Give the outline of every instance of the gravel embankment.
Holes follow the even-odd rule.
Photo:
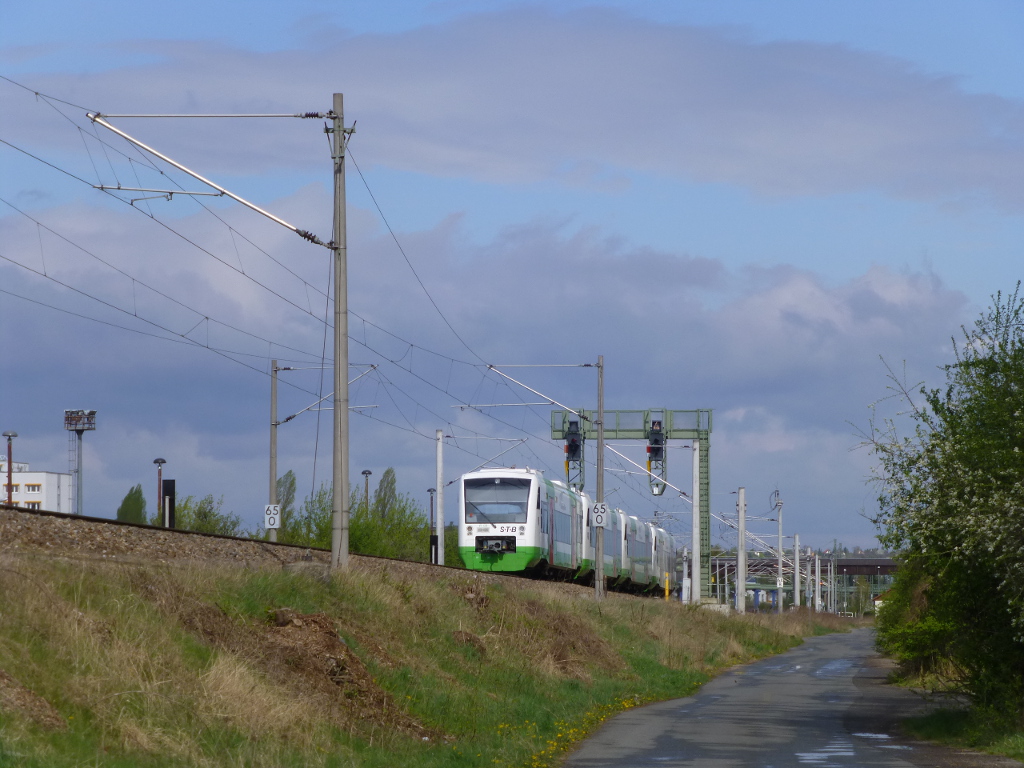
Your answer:
[[[222,538],[168,531],[157,528],[128,526],[64,516],[40,515],[0,506],[0,550],[9,552],[46,553],[62,556],[77,556],[90,558],[158,562],[186,561],[227,561],[251,566],[279,564],[301,560],[308,550],[291,547],[277,546],[265,542]],[[308,553],[317,561],[328,562],[328,553],[314,550]]]
[[[122,562],[167,564],[192,562],[249,567],[307,567],[314,569],[329,564],[330,556],[328,552],[246,539],[233,539],[170,531],[153,527],[138,527],[60,515],[42,515],[0,505],[0,554],[46,555]],[[366,571],[387,572],[391,578],[411,580],[435,578],[463,573],[472,582],[483,584],[507,579],[523,585],[523,580],[517,577],[440,568],[426,564],[350,555],[352,567]],[[592,596],[592,590],[576,584],[526,582],[538,588],[570,593],[582,597]]]

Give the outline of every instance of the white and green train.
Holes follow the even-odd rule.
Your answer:
[[[531,469],[504,468],[480,470],[463,475],[456,484],[459,501],[459,553],[468,570],[520,573],[591,583],[595,575],[597,528],[591,525],[592,500],[584,493],[575,491],[562,481],[546,479],[542,471]],[[674,582],[675,555],[671,536],[663,529],[614,508],[610,513],[605,530],[603,572],[608,584],[617,588],[639,591],[664,589],[667,580]]]

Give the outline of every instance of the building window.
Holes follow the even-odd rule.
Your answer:
[[[19,493],[20,484],[14,484],[10,485],[4,484],[4,493]]]
[[[26,493],[42,493],[42,484],[26,484]]]
[[[41,502],[26,502],[25,507],[29,509],[41,509]]]

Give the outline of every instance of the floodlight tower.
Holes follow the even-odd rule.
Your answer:
[[[82,438],[85,431],[92,431],[96,429],[95,417],[96,410],[65,410],[65,429],[77,435],[75,470],[76,479],[75,504],[76,514],[83,515],[82,478]]]

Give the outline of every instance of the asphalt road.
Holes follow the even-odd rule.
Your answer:
[[[890,665],[873,651],[873,631],[862,628],[851,633],[812,638],[791,652],[730,670],[705,685],[696,695],[632,710],[615,717],[568,758],[564,768],[625,768],[685,766],[689,768],[781,768],[809,766],[820,768],[848,768],[924,766],[978,768],[1020,766],[1024,764],[984,754],[939,747],[901,737],[895,726],[900,719],[926,710],[931,705],[916,693],[884,684]]]

